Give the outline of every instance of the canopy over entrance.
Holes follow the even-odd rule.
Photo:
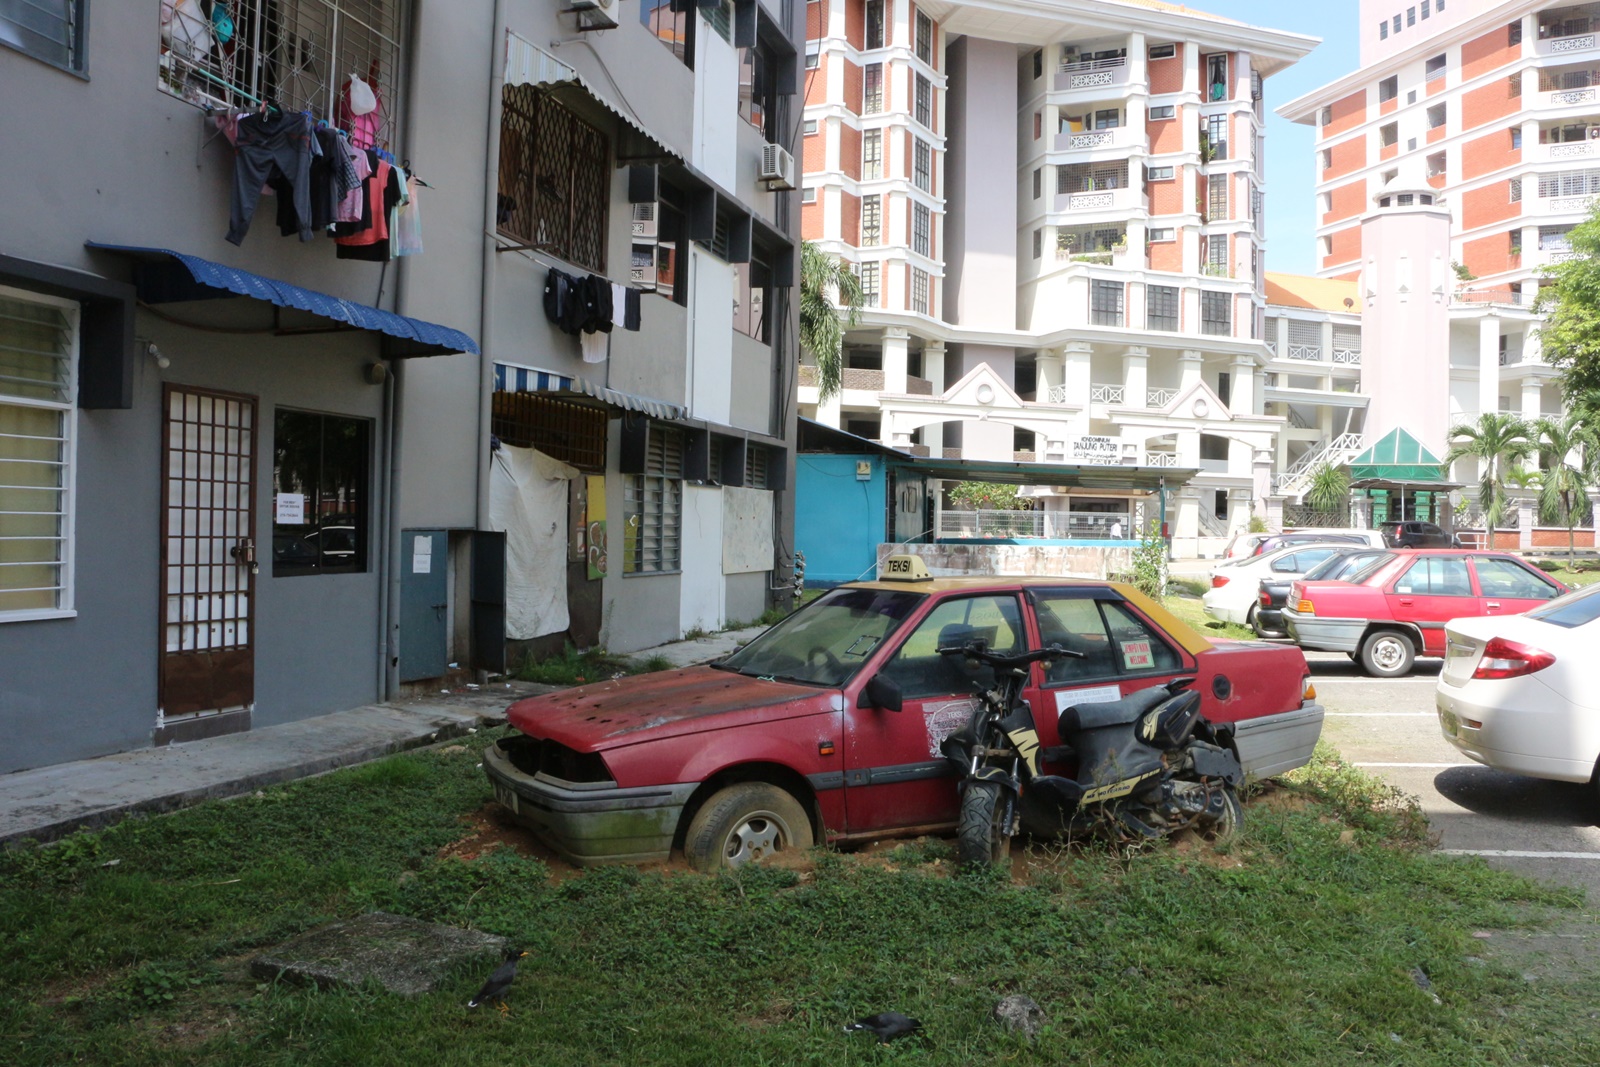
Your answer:
[[[1440,459],[1402,428],[1397,428],[1349,461],[1352,488],[1375,488],[1404,486],[1443,490],[1459,487],[1460,483],[1450,482],[1442,475]]]

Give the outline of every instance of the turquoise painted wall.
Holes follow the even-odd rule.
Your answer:
[[[796,458],[795,547],[806,555],[806,585],[831,585],[874,575],[877,545],[885,538],[886,472],[881,457],[865,455],[801,454]],[[872,474],[865,480],[857,480],[857,461],[869,462]]]

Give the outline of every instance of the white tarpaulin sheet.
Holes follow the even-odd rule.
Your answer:
[[[532,449],[502,445],[492,455],[490,497],[490,528],[506,533],[506,632],[509,639],[524,640],[564,631],[569,627],[566,578],[568,480],[579,475],[579,470]]]

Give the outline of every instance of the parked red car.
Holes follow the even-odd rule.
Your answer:
[[[1569,590],[1565,586],[1510,553],[1443,549],[1394,550],[1394,558],[1359,582],[1297,581],[1292,586],[1282,615],[1290,636],[1301,648],[1345,652],[1371,675],[1390,678],[1409,673],[1417,656],[1442,657],[1445,653],[1445,624],[1452,619],[1488,615],[1517,615]]]
[[[1071,704],[1112,699],[1179,676],[1191,676],[1211,722],[1237,724],[1236,742],[1245,770],[1261,778],[1305,764],[1320,733],[1323,711],[1307,688],[1309,672],[1302,654],[1292,646],[1208,640],[1130,586],[1105,581],[993,577],[869,581],[837,587],[716,664],[605,682],[518,702],[508,713],[519,733],[486,749],[483,764],[500,803],[568,859],[579,864],[662,860],[677,846],[701,869],[739,865],[791,847],[953,829],[960,807],[951,765],[940,753],[940,741],[968,722],[977,704],[972,683],[994,679],[937,650],[978,638],[1006,653],[1058,643],[1083,655],[1032,666],[1026,690],[1042,746],[1058,746],[1057,715]]]

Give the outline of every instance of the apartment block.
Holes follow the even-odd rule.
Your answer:
[[[1207,15],[1179,5],[1129,0],[1068,0],[1022,16],[959,2],[913,4],[910,0],[819,0],[808,5],[802,233],[858,271],[867,299],[858,327],[847,336],[843,392],[825,403],[802,367],[801,413],[885,444],[942,457],[1071,463],[1108,440],[1123,464],[1199,470],[1180,493],[1173,531],[1179,548],[1225,532],[1267,505],[1282,415],[1268,413],[1263,142],[1265,80],[1308,52],[1316,40]],[[1127,499],[1039,488],[1044,510],[1130,514]]]

